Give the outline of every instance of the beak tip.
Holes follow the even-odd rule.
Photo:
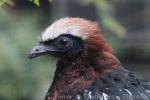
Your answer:
[[[44,45],[39,45],[30,50],[28,54],[27,53],[27,58],[30,59],[32,59],[39,56],[46,54],[50,52],[49,47]]]
[[[37,56],[36,53],[35,53],[31,50],[27,55],[28,60],[29,59],[32,59],[36,57]]]
[[[27,57],[28,59],[32,59],[34,57],[30,54],[28,54]]]
[[[29,59],[32,59],[36,57],[37,57],[38,52],[37,51],[36,49],[38,48],[34,48],[32,49],[31,49],[27,55],[28,60]]]

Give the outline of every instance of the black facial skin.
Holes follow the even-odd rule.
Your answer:
[[[70,57],[68,58],[74,57],[78,55],[82,52],[84,45],[83,40],[81,38],[73,36],[69,34],[64,34],[66,35],[62,35],[52,40],[45,41],[41,41],[38,46],[37,46],[30,51],[28,55],[28,58],[31,59],[37,57],[41,55],[48,54],[50,54],[54,56],[63,57]]]

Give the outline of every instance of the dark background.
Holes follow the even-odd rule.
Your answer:
[[[75,17],[81,17],[96,21],[98,22],[102,30],[103,35],[112,46],[114,50],[114,54],[119,58],[125,68],[129,69],[143,76],[147,79],[150,79],[150,29],[150,0],[50,0],[52,1],[44,0],[6,0],[6,2],[2,4],[2,1],[0,1],[0,58],[0,100],[41,100],[43,99],[52,80],[56,62],[57,58],[46,56],[35,59],[31,61],[27,58],[27,53],[29,49],[36,45],[38,41],[36,37],[40,35],[43,30],[54,21],[60,18],[68,16]]]

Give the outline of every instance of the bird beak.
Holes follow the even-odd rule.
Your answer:
[[[37,46],[30,50],[29,55],[28,53],[28,58],[31,59],[42,55],[52,53],[56,51],[56,49],[52,46],[40,44],[40,45]]]

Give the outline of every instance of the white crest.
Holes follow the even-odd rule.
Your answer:
[[[79,28],[80,30],[79,26],[73,25],[74,24],[67,26],[65,24],[65,20],[66,22],[67,18],[62,18],[64,19],[61,19],[57,21],[51,25],[43,32],[41,37],[42,39],[42,41],[46,41],[50,39],[53,39],[59,37],[59,36],[64,34],[68,34],[79,37],[83,39],[86,39],[87,37],[87,36],[84,32],[84,34],[80,32]]]

